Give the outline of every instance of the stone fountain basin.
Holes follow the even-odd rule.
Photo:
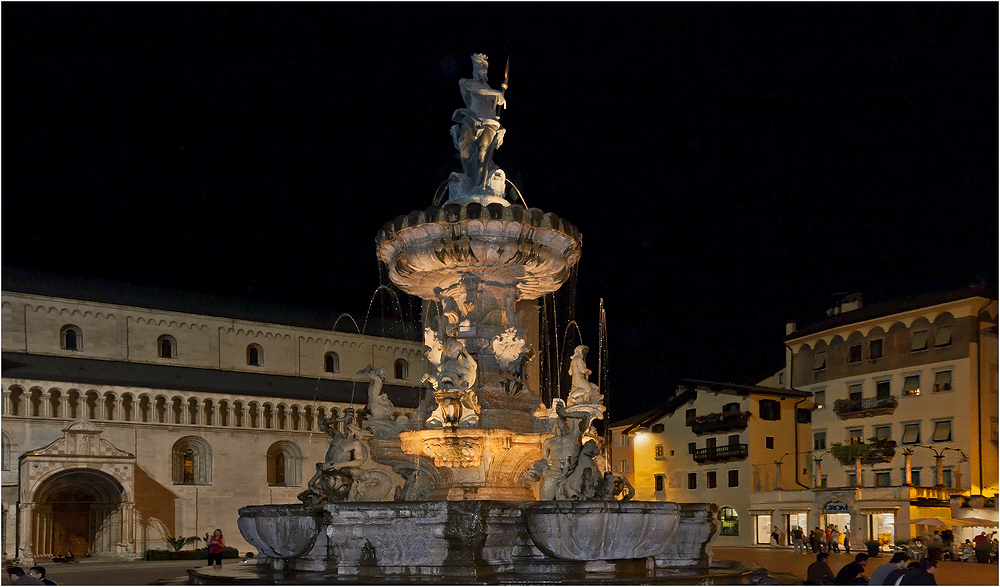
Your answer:
[[[525,520],[532,541],[544,553],[555,558],[579,561],[616,560],[663,556],[669,549],[677,533],[680,517],[679,507],[676,503],[662,502],[611,502],[551,501],[532,504],[525,509]]]
[[[313,546],[322,526],[323,513],[301,504],[271,505],[247,506],[239,509],[238,528],[245,539],[259,550],[261,554],[274,559],[292,559],[306,554]]]

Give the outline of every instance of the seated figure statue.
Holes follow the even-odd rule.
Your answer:
[[[353,409],[346,409],[343,418],[325,418],[318,421],[319,428],[332,437],[324,461],[316,464],[316,472],[308,483],[308,488],[297,496],[299,500],[308,505],[318,506],[330,502],[348,501],[354,480],[360,473],[365,460],[364,447],[361,438],[364,431],[355,423],[355,414]],[[339,422],[345,422],[345,432],[341,432],[334,426]]]
[[[584,345],[580,345],[575,348],[568,371],[572,378],[571,390],[567,398],[567,407],[579,404],[600,404],[603,399],[603,395],[599,393],[598,385],[589,382],[588,378],[592,371],[586,366],[586,356],[589,349]]]
[[[448,202],[459,203],[474,200],[476,196],[493,196],[489,203],[495,201],[504,202],[505,180],[503,173],[492,162],[493,152],[502,144],[505,131],[500,125],[497,108],[506,106],[505,93],[492,89],[487,82],[488,61],[486,55],[477,53],[472,56],[473,68],[473,79],[460,79],[460,88],[466,107],[456,110],[451,118],[456,124],[450,129],[454,144],[459,153],[463,174],[452,174],[449,187],[451,194]]]

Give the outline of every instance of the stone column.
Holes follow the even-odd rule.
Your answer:
[[[781,461],[775,461],[776,469],[775,487],[773,488],[776,490],[781,490],[781,469],[782,465]]]
[[[221,424],[220,417],[221,419],[221,412],[219,408],[218,400],[213,400],[211,411],[211,416],[212,422],[210,423],[214,426],[220,426]]]
[[[12,412],[11,395],[11,391],[5,388],[2,392],[2,415],[8,415]]]
[[[249,416],[249,407],[247,403],[243,403],[241,408],[241,412],[243,427],[248,428],[250,427]]]
[[[814,488],[818,488],[821,487],[822,479],[822,468],[821,466],[823,458],[814,459],[815,469],[815,473]]]
[[[34,509],[35,505],[33,502],[21,503],[20,520],[20,530],[21,542],[19,555],[23,565],[33,565],[34,561],[34,554],[32,536],[34,521]]]
[[[944,485],[943,467],[943,463],[944,455],[942,454],[935,455],[936,463],[936,481],[935,485],[939,487]]]
[[[69,391],[62,391],[60,394],[60,417],[68,419],[71,417],[70,411],[69,398]]]
[[[855,487],[862,487],[862,480],[861,457],[855,457],[855,468],[856,480]]]
[[[51,417],[51,393],[47,391],[43,391],[40,395],[40,406],[39,415],[42,417]]]
[[[912,456],[913,452],[912,449],[904,449],[903,452],[905,460],[904,481],[904,485],[908,486],[912,486]]]
[[[188,402],[189,398],[181,397],[180,402],[181,411],[180,424],[192,424],[190,416],[190,408]]]
[[[120,394],[116,394],[114,400],[114,410],[113,419],[120,421],[127,421],[122,411],[123,405],[123,399]]]
[[[105,399],[104,395],[99,393],[96,397],[95,404],[95,420],[106,420],[107,418],[105,406]]]

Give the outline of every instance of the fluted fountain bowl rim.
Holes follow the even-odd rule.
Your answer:
[[[311,550],[323,524],[323,511],[315,509],[304,504],[279,504],[277,505],[263,505],[245,506],[239,509],[238,527],[243,537],[263,554],[276,559],[287,559],[299,557]]]
[[[629,501],[613,502],[560,500],[534,503],[525,508],[525,519],[531,539],[540,550],[555,558],[586,561],[646,558],[664,553],[671,546],[680,522],[680,506],[672,502],[637,502]]]

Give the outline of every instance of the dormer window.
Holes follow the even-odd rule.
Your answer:
[[[82,350],[82,332],[79,327],[71,325],[66,325],[61,330],[60,334],[61,348],[65,350],[77,351]]]

